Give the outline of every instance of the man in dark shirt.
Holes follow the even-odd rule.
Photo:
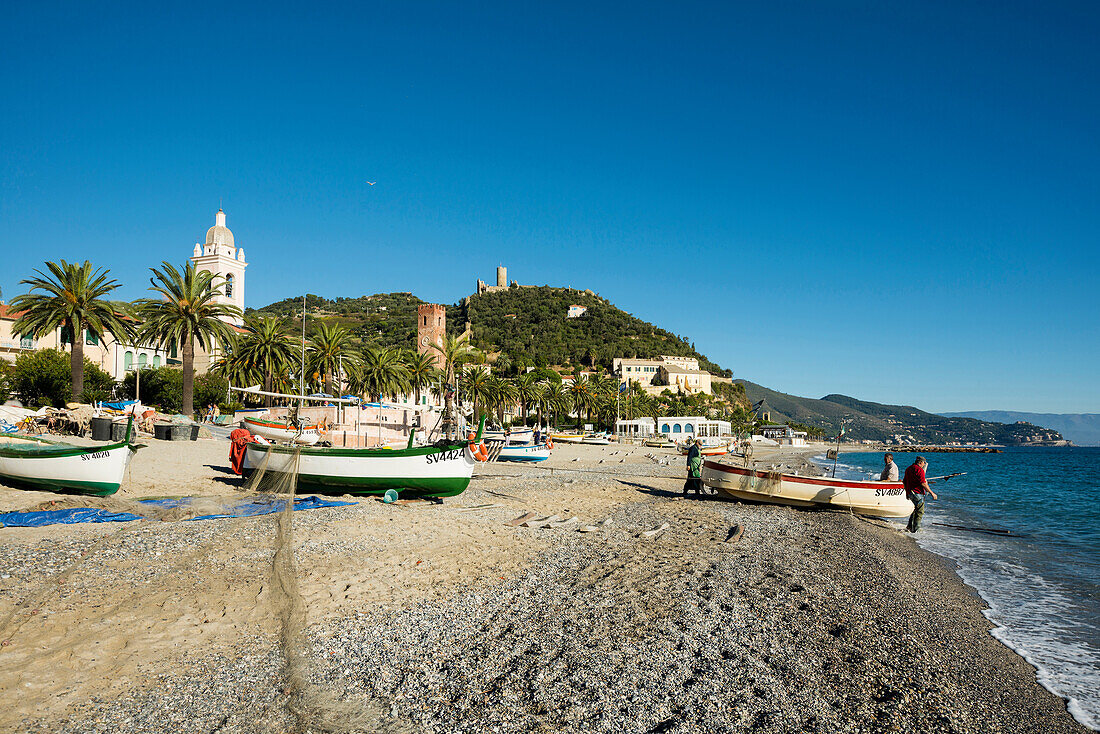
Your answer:
[[[919,455],[911,466],[906,469],[903,482],[907,498],[914,503],[914,510],[909,519],[906,530],[915,534],[919,529],[924,513],[925,495],[930,494],[934,500],[939,498],[930,488],[926,476],[927,461]]]

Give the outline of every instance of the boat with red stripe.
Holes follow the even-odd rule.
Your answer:
[[[830,507],[850,510],[858,514],[881,517],[906,517],[912,513],[913,505],[906,497],[902,482],[846,480],[740,467],[722,460],[705,460],[702,469],[702,483],[723,495],[737,499],[805,507]]]

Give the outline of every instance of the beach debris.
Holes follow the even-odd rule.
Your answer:
[[[506,526],[513,527],[519,526],[523,523],[536,517],[538,513],[534,511],[529,511],[505,523]]]
[[[667,522],[654,529],[642,532],[638,537],[648,539],[652,539],[658,536],[671,526]]]
[[[549,527],[554,529],[568,527],[580,524],[580,518],[574,515],[565,520],[550,523]]]
[[[470,506],[465,506],[457,508],[457,511],[470,511],[487,509],[494,508],[505,507],[499,504],[493,503],[489,503],[485,504]]]
[[[536,528],[543,528],[547,527],[552,523],[557,522],[563,519],[559,516],[555,514],[536,520],[533,519],[525,521],[520,524],[521,527]]]
[[[738,542],[741,538],[744,530],[743,526],[739,524],[736,524],[730,528],[727,538],[724,542],[730,544]]]
[[[577,532],[589,533],[598,531],[609,527],[613,524],[613,520],[609,517],[608,517],[596,525],[583,525],[577,528]]]

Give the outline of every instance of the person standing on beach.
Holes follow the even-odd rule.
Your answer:
[[[907,468],[903,480],[906,496],[914,505],[914,510],[909,519],[906,530],[915,534],[919,529],[924,513],[925,495],[929,494],[934,499],[938,499],[937,495],[931,490],[926,478],[927,461],[919,455],[911,466]]]
[[[893,462],[893,453],[885,453],[884,458],[885,465],[880,477],[880,481],[896,482],[899,478],[899,471],[897,465]]]
[[[701,471],[702,462],[701,451],[701,441],[697,439],[689,445],[687,457],[687,463],[688,475],[683,492],[684,497],[687,497],[690,489],[694,490],[697,497],[702,494]]]

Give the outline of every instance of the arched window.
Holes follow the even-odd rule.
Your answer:
[[[159,355],[154,355],[153,360],[153,364],[154,368],[159,368],[161,365],[161,359]]]
[[[661,430],[662,433],[666,433],[666,434],[670,432],[670,428],[669,424],[663,424]]]
[[[148,360],[148,355],[144,353],[140,353],[138,356],[138,363],[139,369],[146,367]]]
[[[692,424],[689,423],[685,425],[685,432],[690,433],[692,433],[694,429]]]
[[[225,298],[233,298],[234,276],[231,274],[227,274],[225,281]]]
[[[133,367],[133,353],[130,351],[126,351],[124,355],[124,371],[130,371]]]
[[[681,433],[681,425],[677,423],[678,424],[673,424],[673,433]]]

